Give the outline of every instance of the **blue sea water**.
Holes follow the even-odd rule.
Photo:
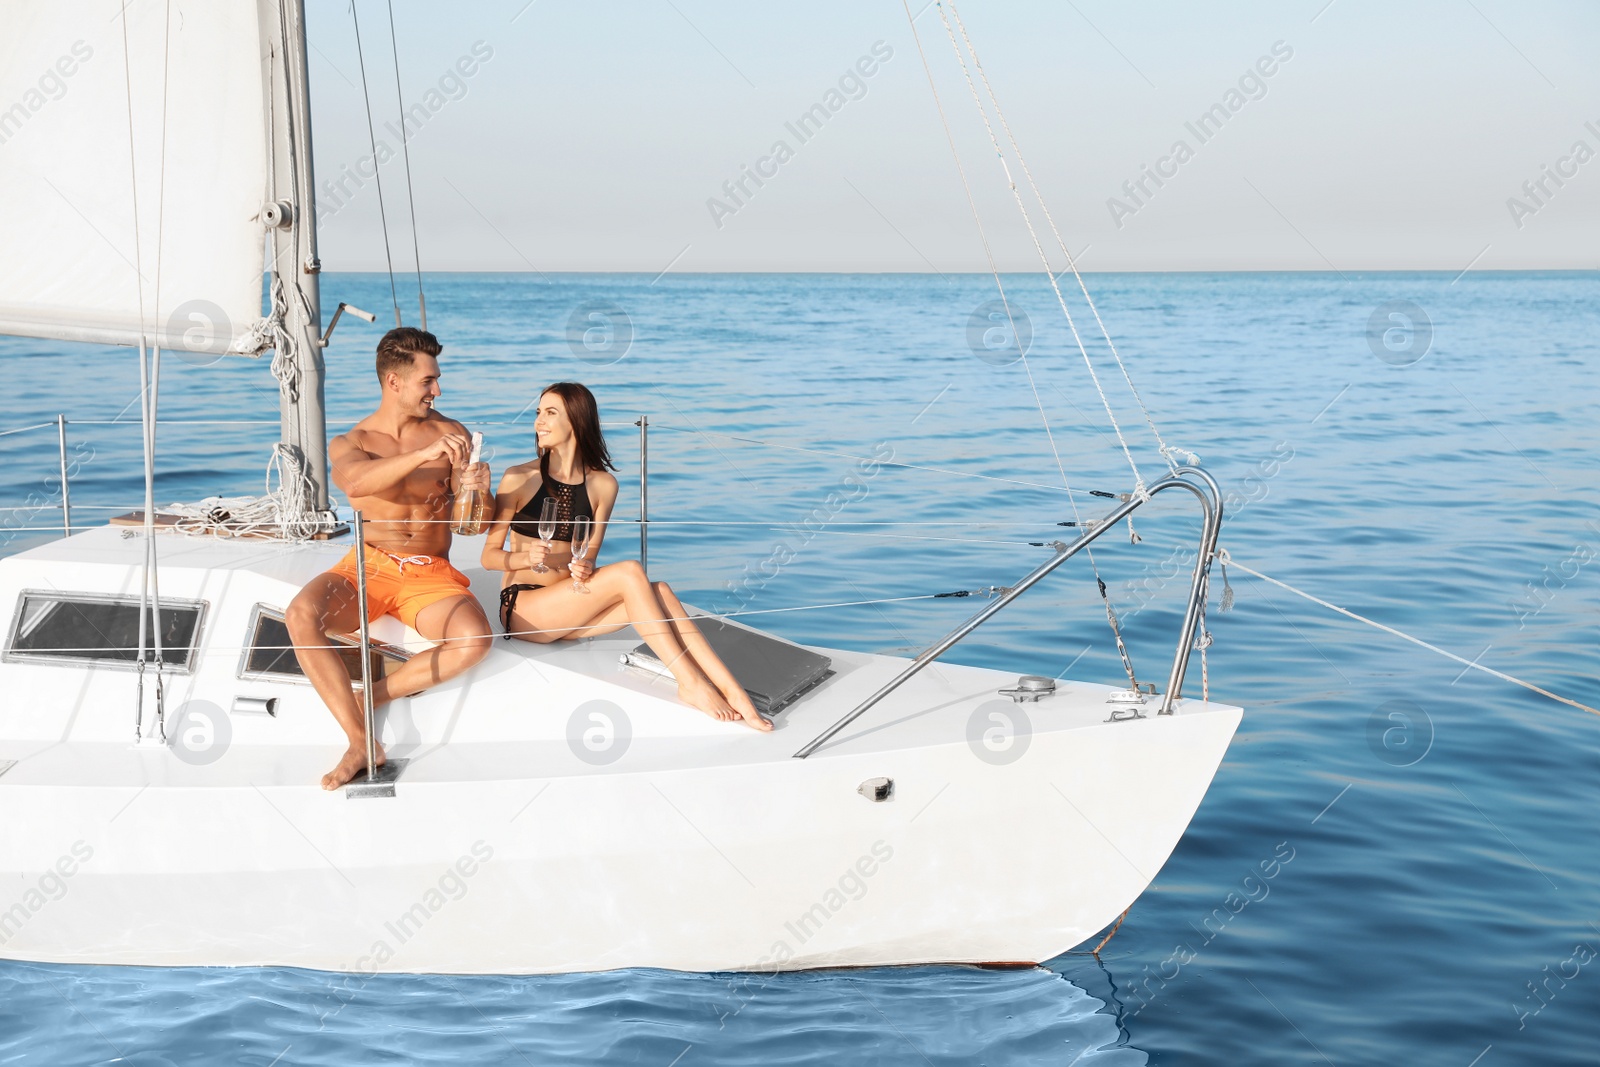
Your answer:
[[[1211,608],[1211,694],[1247,709],[1243,724],[1185,838],[1098,959],[1079,950],[1031,970],[918,967],[737,978],[644,971],[534,978],[386,976],[351,987],[337,976],[297,970],[177,970],[0,964],[0,1064],[622,1063],[1155,1064],[1597,1064],[1600,1044],[1600,719],[1342,617],[1232,568],[1233,610]],[[443,410],[485,431],[497,466],[533,455],[529,405],[550,380],[581,379],[598,392],[625,487],[621,515],[637,506],[637,416],[650,415],[651,569],[695,601],[807,643],[880,651],[921,648],[967,616],[973,600],[886,600],[1011,582],[1042,560],[1076,505],[1089,517],[1107,505],[1060,488],[1128,491],[1134,479],[1052,292],[1042,277],[1006,279],[1032,335],[1027,363],[1007,361],[1005,326],[985,313],[994,282],[974,275],[429,275],[429,322],[446,343]],[[1222,543],[1239,562],[1492,668],[1600,707],[1600,500],[1593,477],[1600,438],[1600,274],[1131,274],[1088,277],[1102,314],[1165,441],[1199,454],[1230,496]],[[76,520],[141,503],[136,364],[129,352],[4,338],[0,347],[14,399],[4,430],[67,415]],[[276,389],[263,363],[167,360],[162,379],[158,500],[258,492],[275,427]],[[955,660],[1112,683],[1123,677],[1087,560],[1076,560],[950,653]],[[1095,553],[1142,678],[1165,682],[1195,527],[1192,505],[1162,498],[1135,519],[1143,543],[1107,537]],[[53,427],[0,438],[0,507],[0,554],[50,538],[58,461]],[[328,353],[330,429],[346,427],[375,403],[371,353],[389,308],[386,277],[330,274],[323,295],[380,311],[378,327],[345,318]],[[1088,346],[1132,453],[1147,479],[1163,469],[1151,434],[1102,340]],[[783,567],[762,563],[818,507],[829,519]],[[844,481],[873,450],[894,458],[859,491]],[[632,529],[617,528],[605,554],[633,553]],[[183,425],[222,418],[268,420],[248,427]]]

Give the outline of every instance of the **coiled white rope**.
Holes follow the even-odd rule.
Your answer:
[[[259,497],[210,497],[194,503],[173,503],[163,509],[164,513],[176,516],[175,528],[184,534],[238,537],[268,537],[291,541],[307,541],[324,528],[323,522],[312,508],[309,484],[299,461],[292,451],[280,443],[275,446],[267,464],[264,493]],[[279,486],[272,487],[275,474]]]

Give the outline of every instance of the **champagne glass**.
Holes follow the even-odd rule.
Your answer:
[[[584,515],[573,516],[571,524],[572,532],[571,548],[574,561],[586,559],[593,532],[593,525],[590,516]],[[587,594],[590,590],[586,584],[574,577],[572,586],[575,592]]]
[[[538,531],[539,537],[547,553],[551,549],[553,537],[558,524],[558,502],[552,497],[546,497],[542,504],[540,516],[538,522]],[[551,569],[541,561],[533,570],[542,573],[548,573]]]

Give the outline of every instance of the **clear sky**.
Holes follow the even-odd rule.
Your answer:
[[[1047,205],[1086,270],[1600,268],[1600,3],[1584,0],[1302,0],[1196,3],[1089,0],[967,0],[958,8]],[[422,264],[429,270],[735,270],[984,271],[985,254],[900,0],[784,4],[726,0],[462,0],[452,3],[394,0],[401,92],[414,112],[409,143]],[[308,0],[323,263],[330,269],[382,269],[384,254],[369,143],[349,0]],[[935,7],[909,2],[987,232],[1002,270],[1039,264]],[[377,140],[396,269],[413,264],[387,9],[375,0],[358,0]]]

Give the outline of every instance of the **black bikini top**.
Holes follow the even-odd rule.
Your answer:
[[[556,502],[557,527],[552,540],[569,543],[572,539],[571,521],[575,515],[593,515],[585,483],[567,484],[554,479],[549,475],[546,461],[541,463],[541,484],[531,500],[513,516],[510,529],[519,534],[532,538],[539,538],[538,524],[544,500],[553,498]]]

